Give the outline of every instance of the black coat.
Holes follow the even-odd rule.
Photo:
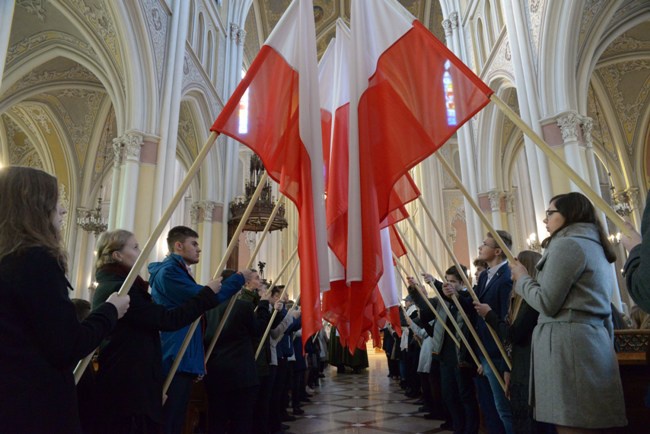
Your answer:
[[[259,385],[255,357],[256,348],[254,343],[258,342],[264,331],[264,326],[268,323],[255,318],[253,302],[237,299],[206,366],[207,376],[206,388],[209,396],[217,396],[221,393]],[[215,309],[215,322],[219,324],[228,304],[224,303]],[[206,343],[212,339],[206,335]]]
[[[168,309],[153,302],[146,282],[139,277],[129,291],[130,299],[130,308],[100,350],[97,380],[97,399],[101,418],[112,419],[135,415],[145,415],[158,423],[162,423],[162,386],[164,381],[161,346],[159,331],[169,331],[176,330],[189,324],[200,316],[204,311],[217,305],[217,299],[211,289],[206,287],[183,305],[173,309]],[[105,300],[110,294],[119,290],[129,271],[117,265],[109,265],[98,270],[96,277],[98,284],[93,301],[93,307]]]
[[[113,305],[105,303],[80,324],[76,317],[75,309],[68,296],[69,283],[55,258],[42,248],[37,247],[26,250],[22,255],[11,254],[0,261],[0,433],[56,433],[72,434],[81,432],[73,373],[76,363],[95,349],[114,327],[117,321],[117,311]]]

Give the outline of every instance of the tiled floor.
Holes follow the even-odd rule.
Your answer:
[[[327,368],[320,387],[316,389],[310,403],[304,405],[305,414],[298,417],[296,421],[290,423],[290,432],[315,434],[328,433],[363,434],[384,433],[451,433],[439,428],[441,421],[432,421],[424,419],[421,413],[417,413],[418,405],[413,404],[414,399],[405,398],[396,381],[387,378],[386,354],[369,350],[369,369],[360,374],[337,374],[335,368]]]

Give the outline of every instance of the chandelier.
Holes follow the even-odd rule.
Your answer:
[[[107,227],[107,223],[102,215],[102,201],[101,196],[98,199],[96,208],[88,210],[80,210],[80,214],[77,219],[77,225],[81,227],[85,231],[94,233],[96,236],[106,231]]]
[[[230,203],[230,215],[229,226],[235,228],[239,223],[257,187],[265,169],[261,160],[257,155],[253,154],[250,160],[250,169],[249,178],[245,186],[245,197],[242,196],[238,197]],[[263,231],[275,206],[275,201],[272,195],[272,187],[271,182],[267,180],[257,201],[254,205],[253,210],[248,219],[243,231],[259,232]],[[284,205],[281,205],[270,226],[270,231],[281,230],[288,226],[285,216],[285,212]]]

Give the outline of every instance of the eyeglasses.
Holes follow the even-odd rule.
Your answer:
[[[493,249],[499,248],[497,246],[493,246],[488,244],[484,242],[483,241],[482,246],[487,247]]]
[[[560,211],[558,210],[546,210],[545,213],[546,213],[546,217],[549,218],[555,213],[557,213]]]

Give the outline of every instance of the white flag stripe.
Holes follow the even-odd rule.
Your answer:
[[[383,273],[378,283],[379,290],[386,308],[399,305],[400,303],[396,282],[395,269],[393,265],[392,251],[390,239],[390,229],[388,228],[381,229],[382,253]]]

